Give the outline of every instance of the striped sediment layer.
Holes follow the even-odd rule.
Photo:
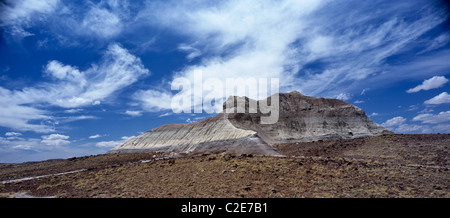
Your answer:
[[[369,119],[363,110],[347,102],[335,99],[305,96],[297,92],[279,93],[278,121],[272,124],[260,124],[261,117],[267,115],[260,112],[254,113],[248,113],[248,107],[245,113],[221,113],[213,117],[197,122],[186,124],[169,124],[151,130],[137,137],[130,139],[124,143],[112,149],[109,153],[140,152],[168,152],[192,154],[199,153],[211,153],[222,152],[238,154],[248,154],[270,156],[281,156],[272,145],[279,143],[292,142],[302,142],[332,139],[348,139],[393,133]],[[237,99],[243,99],[247,108],[252,99],[240,97],[234,97],[234,106],[238,108]],[[229,98],[223,105],[233,99]]]

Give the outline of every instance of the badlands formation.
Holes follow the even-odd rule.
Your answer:
[[[348,139],[393,133],[369,119],[363,110],[349,103],[340,100],[318,97],[309,97],[295,91],[288,93],[279,93],[278,122],[271,124],[261,124],[261,117],[267,116],[258,110],[257,113],[248,113],[248,105],[256,101],[245,97],[234,97],[234,107],[238,107],[237,99],[245,100],[246,113],[221,113],[213,117],[197,122],[186,124],[169,124],[151,130],[137,137],[130,139],[124,143],[112,149],[109,153],[156,152],[169,152],[185,154],[212,153],[222,153],[262,155],[267,156],[281,156],[273,146],[278,143],[293,142],[307,142],[332,139]],[[233,100],[231,96],[224,105]],[[266,100],[270,103],[270,97]]]

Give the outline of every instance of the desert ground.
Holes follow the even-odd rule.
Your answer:
[[[184,155],[177,158],[168,158],[162,153],[108,154],[38,162],[10,164],[0,164],[0,197],[46,197],[69,198],[175,198],[182,197],[195,198],[199,197],[212,198],[220,197],[241,198],[324,198],[450,198],[450,160],[449,156],[450,134],[389,134],[380,136],[354,139],[277,144],[276,149],[286,157],[265,157],[248,154],[228,154],[224,152]]]

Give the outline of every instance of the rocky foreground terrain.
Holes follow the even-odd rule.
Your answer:
[[[387,134],[383,135],[353,139],[323,140],[312,142],[293,142],[276,144],[275,149],[285,157],[254,156],[250,154],[237,155],[215,152],[183,156],[175,159],[168,158],[161,153],[137,153],[109,154],[30,163],[0,165],[0,196],[6,197],[146,197],[170,198],[171,197],[348,197],[409,197],[450,198],[450,159],[449,152],[450,134],[405,135]]]

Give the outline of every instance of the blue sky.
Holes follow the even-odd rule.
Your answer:
[[[192,78],[194,71],[202,70],[204,78],[253,77],[280,78],[280,92],[297,90],[306,95],[336,98],[350,102],[361,108],[376,122],[398,133],[450,133],[450,33],[449,8],[444,1],[422,0],[374,1],[338,0],[270,1],[248,0],[210,1],[203,0],[151,1],[117,1],[8,0],[0,2],[0,162],[21,162],[104,153],[129,138],[166,123],[185,123],[200,120],[214,114],[173,114],[169,100],[178,91],[171,91],[170,82],[177,77]]]

